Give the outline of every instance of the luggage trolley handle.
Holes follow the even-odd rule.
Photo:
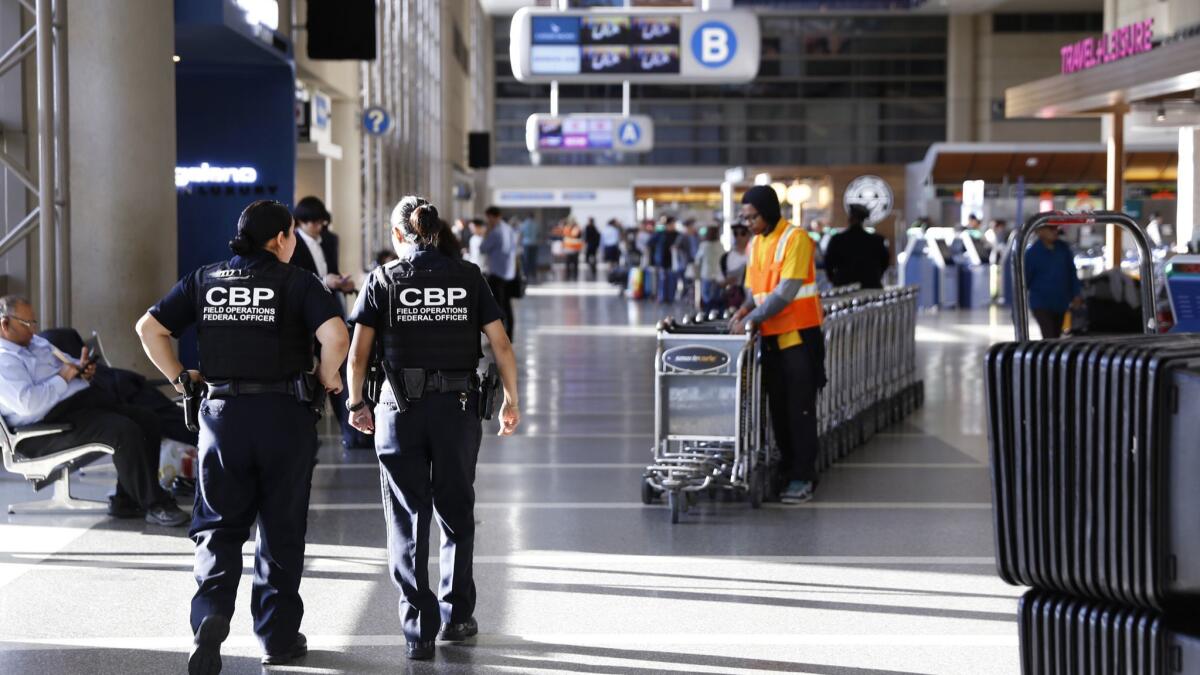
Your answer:
[[[1126,214],[1114,211],[1096,211],[1081,213],[1059,212],[1045,212],[1032,216],[1022,227],[1017,236],[1013,237],[1009,246],[1009,255],[1013,261],[1013,281],[1014,287],[1013,310],[1016,341],[1029,341],[1028,303],[1024,253],[1037,230],[1044,225],[1117,225],[1132,234],[1140,256],[1143,329],[1148,334],[1156,334],[1154,267],[1149,237],[1144,228]]]

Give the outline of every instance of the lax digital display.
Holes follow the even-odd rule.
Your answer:
[[[538,75],[679,74],[681,45],[680,16],[626,15],[600,15],[596,16],[532,16],[531,23],[530,73]]]

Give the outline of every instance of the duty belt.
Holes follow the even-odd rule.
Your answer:
[[[214,399],[222,399],[245,395],[277,393],[295,395],[299,398],[297,379],[277,380],[268,381],[239,379],[207,382],[207,398]]]
[[[472,392],[478,388],[478,375],[471,371],[426,371],[424,393],[461,393]]]

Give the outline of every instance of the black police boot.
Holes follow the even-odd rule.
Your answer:
[[[145,511],[140,507],[136,501],[118,494],[109,496],[107,511],[108,515],[112,517],[121,519],[140,518],[145,515]]]
[[[262,657],[261,662],[264,665],[283,665],[295,660],[303,657],[308,653],[306,636],[302,633],[297,633],[297,637],[291,648],[284,652],[275,654],[268,653]]]
[[[217,675],[221,670],[222,666],[220,652],[220,645],[227,637],[229,633],[229,618],[217,615],[209,615],[203,619],[194,637],[194,645],[190,654],[188,664],[188,675]]]
[[[465,622],[451,624],[447,623],[442,625],[438,636],[438,640],[448,642],[462,642],[478,634],[478,625],[476,620],[472,617]]]
[[[432,640],[422,640],[424,641],[410,642],[406,643],[406,655],[409,660],[428,660],[433,658],[435,651],[435,642]]]

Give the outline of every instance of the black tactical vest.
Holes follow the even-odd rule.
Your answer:
[[[381,308],[388,314],[381,335],[383,357],[393,369],[406,368],[422,368],[428,370],[475,370],[480,356],[480,335],[478,290],[478,272],[468,264],[439,256],[421,257],[420,262],[406,261],[391,264],[377,272],[386,288],[386,307]]]
[[[272,262],[252,268],[232,268],[225,262],[201,268],[197,273],[197,323],[201,371],[206,379],[282,380],[312,369],[313,339],[300,316],[288,316],[286,294],[291,275],[304,272],[280,263]]]

